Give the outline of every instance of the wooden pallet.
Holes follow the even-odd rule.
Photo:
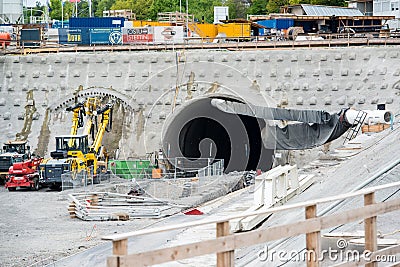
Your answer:
[[[375,132],[380,132],[384,130],[389,128],[390,126],[390,124],[377,124],[373,125],[366,125],[362,126],[362,133]]]

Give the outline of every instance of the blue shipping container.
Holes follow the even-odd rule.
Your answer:
[[[122,44],[122,34],[121,29],[111,28],[96,28],[94,29],[90,29],[90,44],[106,44],[115,45]]]
[[[267,20],[257,21],[257,23],[268,28],[281,30],[283,29],[287,29],[290,27],[294,26],[294,20],[289,18],[281,18],[279,19],[275,19]]]
[[[119,17],[92,17],[88,18],[70,18],[69,21],[69,26],[74,28],[120,28],[124,26],[124,20],[126,19]]]
[[[88,45],[90,44],[90,40],[89,29],[87,28],[65,28],[61,29],[58,29],[59,36],[59,40],[60,44],[73,44],[84,45]]]

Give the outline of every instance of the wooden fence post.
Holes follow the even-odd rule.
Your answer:
[[[367,250],[371,252],[373,252],[377,250],[377,233],[376,216],[368,218],[367,217],[364,221],[365,239],[365,250]],[[363,195],[365,196],[364,197],[364,204],[365,206],[370,205],[375,203],[375,196],[374,192]],[[377,266],[377,262],[372,262],[365,265],[367,267],[373,267]]]
[[[306,251],[307,249],[306,257],[307,267],[318,267],[319,265],[319,258],[321,249],[320,244],[320,239],[321,235],[319,230],[318,232],[314,232],[306,234]],[[312,206],[307,206],[305,209],[305,215],[306,219],[309,219],[317,217],[316,214],[316,205],[310,205]]]
[[[233,267],[234,265],[234,252],[233,250],[231,251],[217,253],[217,267],[229,267],[229,266]],[[230,228],[229,221],[227,221],[223,222],[217,223],[216,230],[216,238],[220,237],[230,235]]]

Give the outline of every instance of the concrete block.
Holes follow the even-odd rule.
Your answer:
[[[387,99],[386,97],[386,102],[384,103],[388,104],[392,104],[394,101],[393,97],[388,97]]]
[[[387,83],[383,83],[379,86],[381,87],[379,88],[383,90],[388,88],[388,84]]]
[[[200,61],[200,57],[198,56],[194,56],[193,58],[193,62],[199,62]]]
[[[347,102],[349,106],[351,106],[355,104],[355,97],[349,97]]]
[[[361,67],[360,69],[355,69],[355,74],[356,76],[360,76],[362,72],[362,71]]]
[[[73,77],[80,77],[80,71],[76,70],[74,71],[73,72]]]
[[[7,87],[7,91],[11,92],[14,91],[15,87],[15,85],[13,84],[9,84]]]
[[[378,104],[379,100],[379,99],[376,95],[376,97],[371,98],[370,103],[375,105]]]
[[[28,83],[23,83],[22,87],[22,91],[28,91],[29,90],[29,86]]]
[[[386,52],[383,52],[379,54],[378,57],[380,59],[385,59],[386,57]]]
[[[149,77],[149,72],[146,70],[141,73],[141,77]]]
[[[324,104],[327,105],[331,105],[332,104],[332,100],[330,96],[328,96],[324,98]]]
[[[33,91],[38,91],[39,89],[39,84],[38,83],[34,83],[32,87]]]
[[[304,60],[307,62],[312,61],[312,55],[310,54],[306,54]]]
[[[320,70],[318,69],[316,69],[314,70],[312,75],[315,77],[319,77],[320,75]]]
[[[395,59],[393,58],[398,58],[399,57],[399,53],[396,51],[391,51],[389,54],[390,58]]]
[[[40,76],[40,71],[34,71],[32,74],[32,78],[39,78]]]
[[[15,63],[20,63],[20,57],[19,56],[15,56],[14,58],[13,56],[12,62]],[[27,57],[26,58],[26,62],[28,63],[32,63],[32,58],[29,56]],[[29,57],[30,61],[31,59],[31,62],[29,62],[27,61]]]
[[[235,57],[235,61],[240,62],[242,59],[241,55],[236,55]]]
[[[242,71],[241,76],[243,77],[247,77],[248,75],[248,69],[244,68]]]
[[[114,63],[112,64],[117,63],[117,58],[114,56],[110,56],[109,55],[108,60],[109,58],[108,63]]]
[[[263,62],[270,62],[270,56],[267,55],[263,57]]]
[[[290,68],[286,68],[284,71],[284,76],[287,77],[291,77],[291,69]]]
[[[163,73],[161,72],[159,72],[155,75],[158,77],[163,77]]]
[[[66,77],[66,70],[61,70],[59,76],[62,78]]]
[[[228,56],[225,55],[221,57],[221,62],[228,62]]]
[[[400,81],[396,82],[393,86],[393,90],[394,89],[400,90]]]
[[[102,71],[100,75],[102,77],[108,77],[108,72],[106,71]]]
[[[334,59],[337,60],[342,60],[342,55],[340,54],[335,54]]]
[[[67,57],[67,62],[70,63],[75,63],[76,61],[76,57],[74,56],[69,56],[71,57]]]
[[[99,64],[103,63],[103,57],[101,56],[96,56],[95,61],[97,63],[101,63]]]
[[[270,83],[266,83],[265,87],[265,91],[271,91],[271,87]]]
[[[285,82],[284,84],[284,88],[287,92],[288,91],[291,89],[292,85],[290,82]]]
[[[263,72],[259,70],[259,71],[256,72],[256,76],[257,78],[261,78],[263,76]]]
[[[339,91],[339,85],[337,84],[332,84],[331,92],[332,91]]]
[[[385,67],[381,69],[379,73],[381,75],[386,75],[387,71],[387,68]]]
[[[278,82],[276,86],[275,91],[282,91],[284,87],[283,83],[282,82]]]
[[[214,62],[214,56],[213,55],[209,55],[208,57],[207,55],[207,61],[210,62]]]
[[[352,89],[353,89],[353,84],[351,83],[350,83],[346,84],[346,85],[344,89],[344,90],[349,91]]]
[[[306,71],[303,69],[299,69],[298,74],[299,77],[305,77],[306,75]]]
[[[160,112],[159,117],[160,120],[164,120],[166,117],[166,116],[165,112]]]
[[[43,56],[40,58],[40,64],[47,64],[47,57]]]
[[[400,76],[400,69],[396,69],[393,74],[393,76]]]
[[[293,85],[293,90],[296,91],[300,90],[300,86],[296,81]]]
[[[199,77],[203,78],[207,76],[206,75],[204,71],[202,71],[199,73]]]
[[[296,55],[292,55],[291,58],[291,62],[297,62],[298,60],[298,56]]]
[[[114,73],[114,77],[122,77],[122,72],[121,71],[117,71]]]
[[[302,87],[303,92],[304,91],[308,91],[309,89],[309,84],[308,83],[304,83]]]
[[[62,57],[60,56],[55,56],[54,59],[54,63],[57,63],[58,64],[62,62]]]
[[[343,95],[342,97],[339,97],[336,101],[338,105],[345,105],[346,101],[346,99]]]
[[[4,98],[0,98],[0,106],[5,106],[6,104],[6,99]]]
[[[150,58],[150,63],[157,63],[158,61],[158,57],[155,56]]]
[[[41,84],[40,86],[40,90],[44,92],[48,92],[49,91],[48,88],[47,84]]]
[[[88,74],[89,79],[90,78],[94,78],[96,75],[95,76],[96,72],[92,71],[91,70]]]
[[[11,118],[11,113],[9,112],[5,112],[3,115],[3,119],[6,120],[10,120]]]
[[[129,77],[135,77],[136,73],[134,71],[130,71],[128,74]]]
[[[302,97],[297,97],[296,101],[296,105],[303,105],[304,101]]]
[[[328,58],[326,54],[322,54],[320,57],[320,61],[327,61]]]
[[[365,54],[363,58],[365,62],[366,61],[369,61],[371,56],[370,54]]]
[[[14,104],[12,105],[17,106],[21,106],[21,99],[18,98],[14,100]]]
[[[328,76],[332,76],[333,74],[333,69],[331,68],[327,68],[325,71],[325,75]]]
[[[366,99],[364,98],[366,97],[360,97],[357,102],[359,104],[365,104]]]
[[[213,77],[215,78],[219,78],[221,74],[220,71],[216,70],[217,71],[214,71]]]
[[[270,77],[276,77],[277,76],[277,72],[276,69],[271,69],[270,72]]]
[[[256,60],[256,56],[253,54],[252,54],[248,56],[248,60],[251,62],[257,61]]]
[[[316,91],[324,91],[323,85],[321,84],[317,84],[316,87]]]
[[[349,60],[356,60],[356,53],[353,52],[349,54]]]
[[[317,98],[314,96],[310,98],[309,103],[311,105],[316,105],[317,103]]]
[[[170,63],[173,62],[174,59],[175,61],[174,57],[170,56],[166,56],[164,59],[165,64],[166,63]]]
[[[81,60],[82,63],[85,64],[89,64],[90,60],[89,61],[89,57],[83,57]]]
[[[375,83],[371,82],[372,83],[369,83],[367,88],[370,90],[375,90],[377,87]]]
[[[53,70],[49,70],[47,73],[47,77],[54,77],[54,71]]]
[[[12,78],[12,72],[10,71],[6,71],[5,76],[7,78]]]
[[[342,69],[341,72],[341,76],[348,76],[349,74],[349,70],[347,69]]]
[[[144,57],[140,55],[140,57],[139,55],[137,59],[138,63],[144,63],[145,61]]]
[[[26,77],[26,71],[25,70],[21,70],[19,77],[22,78]]]
[[[276,61],[279,62],[283,62],[284,60],[284,59],[283,55],[280,54],[276,56]]]

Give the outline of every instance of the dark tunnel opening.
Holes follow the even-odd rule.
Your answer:
[[[274,150],[265,148],[261,132],[266,125],[265,121],[254,117],[243,115],[225,113],[211,105],[211,98],[201,98],[193,101],[187,105],[182,107],[171,117],[163,134],[163,148],[172,165],[176,162],[175,158],[184,157],[194,163],[198,158],[224,159],[225,173],[235,171],[245,171],[260,169],[264,171],[269,170],[272,164]]]

